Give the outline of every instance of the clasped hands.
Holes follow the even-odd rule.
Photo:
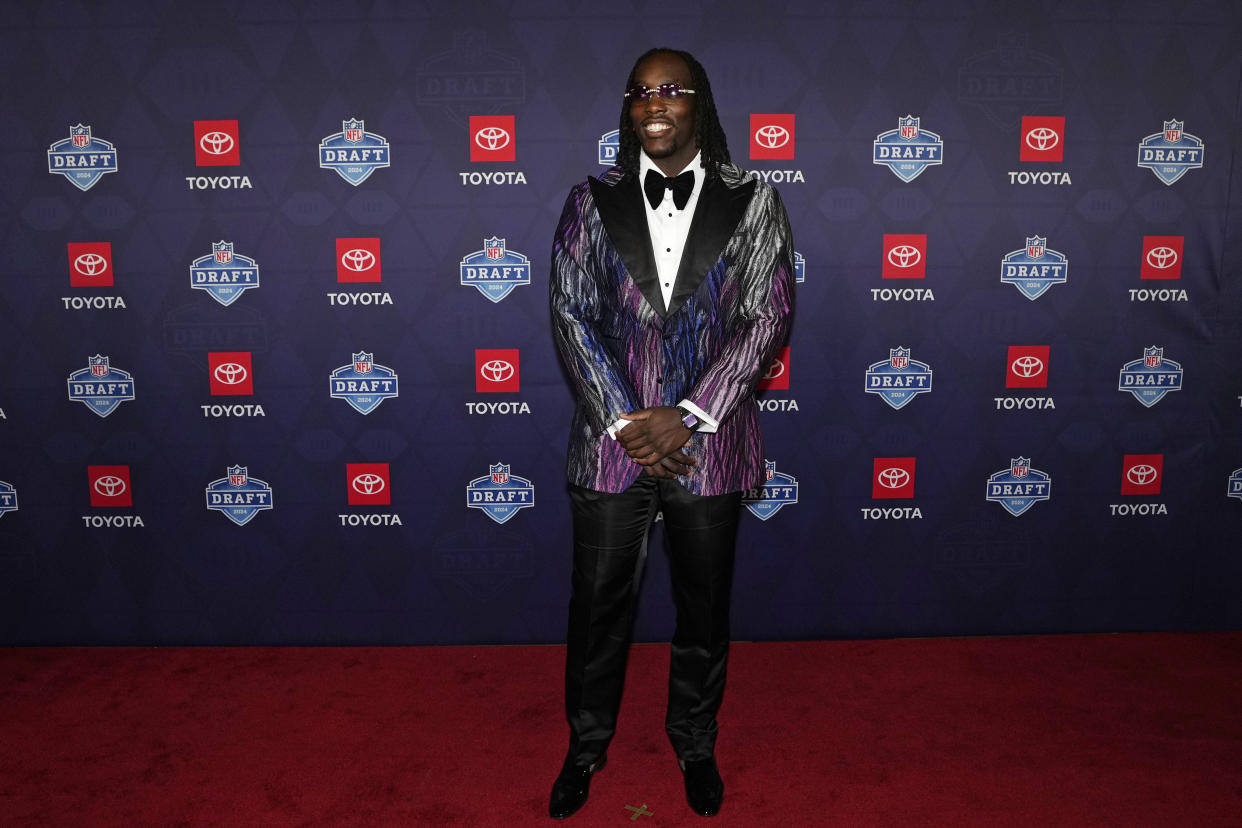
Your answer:
[[[616,432],[615,436],[630,457],[643,467],[644,473],[657,478],[671,479],[684,474],[690,474],[698,461],[681,451],[688,446],[692,431],[685,426],[677,409],[668,406],[641,409],[621,415],[622,419],[629,421],[629,425]]]

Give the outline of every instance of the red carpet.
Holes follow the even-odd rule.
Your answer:
[[[1242,633],[1214,633],[746,644],[735,645],[718,754],[727,788],[723,811],[711,821],[690,814],[662,727],[667,646],[636,646],[618,735],[586,806],[566,826],[1097,825],[1242,825]],[[474,826],[554,825],[544,814],[549,787],[562,757],[565,733],[559,700],[563,647],[476,647],[472,648],[0,649],[0,821],[3,825]]]

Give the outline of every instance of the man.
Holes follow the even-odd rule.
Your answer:
[[[592,773],[603,767],[616,720],[648,531],[658,511],[663,513],[677,621],[672,643],[666,729],[683,771],[687,798],[693,810],[708,817],[719,811],[724,789],[713,755],[729,644],[729,603],[741,492],[762,481],[762,451],[754,389],[787,337],[794,297],[793,251],[787,217],[776,191],[732,165],[705,71],[687,52],[657,49],[640,56],[627,82],[622,106],[618,165],[572,189],[555,234],[550,294],[554,336],[576,397],[567,463],[574,522],[574,557],[565,685],[571,744],[549,801],[551,817],[566,818],[586,802]]]

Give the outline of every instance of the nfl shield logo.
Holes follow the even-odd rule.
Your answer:
[[[358,374],[366,374],[372,372],[373,364],[373,354],[362,352],[353,355],[354,369]]]
[[[1145,365],[1150,368],[1156,368],[1161,366],[1163,349],[1161,348],[1154,347],[1145,349],[1144,356]]]
[[[364,122],[356,120],[343,122],[343,136],[346,142],[355,143],[360,142],[363,138],[364,128],[363,130]]]
[[[1166,140],[1171,143],[1175,143],[1180,142],[1182,133],[1181,127],[1183,122],[1170,121],[1165,123],[1164,135]]]
[[[76,147],[85,147],[89,146],[91,139],[89,128],[85,127],[71,127],[72,144]]]
[[[92,376],[101,377],[106,376],[109,372],[109,359],[106,357],[90,357],[89,360],[90,371]]]
[[[909,362],[909,356],[892,356],[890,359],[891,366],[895,369],[904,369],[908,368]]]
[[[498,485],[504,485],[508,483],[510,478],[510,466],[503,464],[496,464],[489,467],[492,481]]]
[[[248,476],[246,467],[235,466],[228,469],[230,486],[241,487],[246,484]]]
[[[484,248],[486,256],[489,260],[498,260],[504,257],[505,251],[505,239],[494,238],[485,240],[484,244]]]
[[[907,140],[912,140],[918,137],[919,133],[919,118],[911,117],[899,119],[900,138]]]
[[[233,258],[233,244],[229,242],[222,242],[213,244],[214,260],[221,264],[228,264],[232,262]]]
[[[765,460],[765,480],[770,481],[774,478],[776,465],[774,461]]]
[[[1033,259],[1040,258],[1044,255],[1045,251],[1046,239],[1036,237],[1032,239],[1027,239],[1027,253],[1028,257]]]
[[[1029,460],[1018,458],[1011,465],[1011,472],[1013,477],[1019,479],[1027,477],[1029,470]]]

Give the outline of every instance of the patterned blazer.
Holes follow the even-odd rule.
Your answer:
[[[550,301],[555,341],[571,382],[576,401],[569,442],[567,472],[571,483],[599,491],[621,493],[643,470],[606,431],[624,413],[688,399],[719,422],[716,433],[695,432],[686,453],[699,461],[694,473],[677,478],[692,494],[713,495],[753,488],[763,480],[763,454],[754,389],[788,337],[794,301],[793,249],[788,219],[777,191],[729,164],[704,181],[668,308],[661,294],[638,177],[614,168],[571,189],[553,243]]]

